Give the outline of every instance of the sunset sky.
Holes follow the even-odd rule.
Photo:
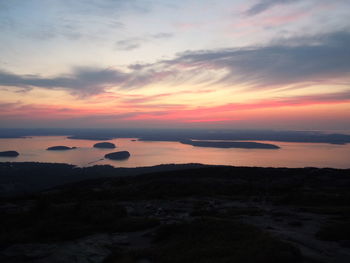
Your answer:
[[[350,0],[189,0],[185,1],[159,0],[0,0],[0,128],[20,128],[54,127],[68,128],[175,128],[284,129],[350,130]]]

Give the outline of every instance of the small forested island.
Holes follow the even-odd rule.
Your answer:
[[[129,158],[130,157],[130,153],[127,151],[118,151],[120,152],[115,152],[107,154],[104,156],[105,158],[113,160],[124,160]]]
[[[200,141],[186,140],[182,140],[181,143],[199,147],[204,147],[225,148],[234,148],[255,149],[279,149],[280,147],[276,145],[272,144],[263,143],[251,142],[243,142],[223,141]]]
[[[46,149],[50,151],[54,151],[69,150],[76,149],[77,147],[60,146],[59,146],[53,146]]]
[[[94,146],[92,147],[97,148],[104,148],[109,149],[116,148],[116,145],[112,143],[108,142],[102,142],[94,144]]]
[[[1,152],[0,153],[0,157],[15,157],[19,156],[19,153],[16,151],[3,151]]]

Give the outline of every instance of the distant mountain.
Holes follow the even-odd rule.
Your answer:
[[[103,140],[110,140],[114,138],[115,137],[110,136],[110,137],[103,136],[89,135],[72,135],[74,136],[70,136],[66,137],[69,139],[73,139],[90,140],[94,140],[98,141]]]
[[[324,143],[339,144],[343,144],[350,143],[350,135],[346,134],[334,133],[330,134],[316,131],[287,131],[265,130],[223,130],[175,129],[88,129],[0,129],[0,138],[19,138],[27,136],[42,136],[46,135],[57,136],[69,136],[70,139],[78,139],[104,141],[116,138],[138,138],[145,141],[168,141],[197,140],[221,140],[242,141],[246,140],[261,141],[273,141],[296,142]]]

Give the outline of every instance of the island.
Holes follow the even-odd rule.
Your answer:
[[[109,149],[116,148],[115,144],[108,142],[102,142],[94,144],[93,148],[94,147],[95,148],[100,148]]]
[[[246,142],[226,141],[202,141],[184,140],[179,141],[184,144],[187,144],[198,147],[204,147],[225,148],[234,148],[255,149],[279,149],[280,147],[276,145],[272,144],[261,143],[253,142]]]
[[[118,151],[120,152],[115,152],[106,154],[104,157],[108,159],[115,160],[124,160],[129,158],[130,157],[130,153],[127,151]]]
[[[16,157],[20,154],[16,151],[4,151],[0,152],[0,157]]]
[[[70,150],[78,148],[76,147],[60,146],[54,146],[47,148],[47,150],[52,151],[60,151],[65,150],[63,151],[67,150]]]

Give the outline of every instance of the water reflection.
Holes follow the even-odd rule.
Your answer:
[[[161,164],[178,163],[199,163],[225,165],[248,166],[279,167],[303,167],[307,166],[320,167],[350,168],[350,145],[337,145],[318,143],[297,143],[275,142],[262,142],[276,144],[282,148],[277,150],[263,149],[227,149],[194,147],[176,142],[163,142],[133,141],[134,138],[126,138],[109,140],[118,147],[115,149],[101,149],[93,148],[95,141],[85,140],[76,140],[68,139],[63,136],[36,136],[38,137],[9,139],[0,139],[0,151],[11,150],[15,150],[19,152],[20,156],[16,158],[8,158],[0,157],[0,162],[9,161],[16,161],[21,162],[25,161],[70,163],[81,166],[86,166],[98,164],[109,164],[118,167],[130,167],[149,166]],[[128,150],[132,156],[127,160],[121,161],[117,161],[101,159],[107,153],[115,151],[123,151]],[[75,146],[80,148],[74,150],[64,151],[46,151],[49,146],[63,145],[71,147]]]

